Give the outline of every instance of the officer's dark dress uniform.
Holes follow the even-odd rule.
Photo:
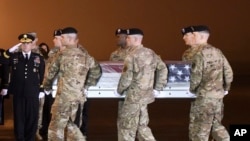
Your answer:
[[[4,58],[4,55],[3,55],[5,51],[4,49],[0,49],[0,92],[3,89],[7,89],[8,87],[9,74],[9,70],[8,59]],[[0,95],[0,125],[3,125],[4,123],[4,99],[9,96],[4,96]]]
[[[14,130],[15,136],[17,141],[35,141],[35,136],[37,129],[38,120],[39,102],[39,92],[43,91],[42,87],[42,83],[44,75],[45,65],[44,58],[40,55],[36,53],[31,52],[30,55],[29,60],[26,61],[22,52],[18,52],[12,54],[7,51],[6,55],[9,55],[9,59],[11,68],[11,79],[8,91],[8,93],[13,94],[13,99],[14,121]],[[18,39],[22,42],[31,42],[35,39],[33,36],[26,34],[21,34]]]

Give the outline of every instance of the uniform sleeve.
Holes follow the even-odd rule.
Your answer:
[[[187,61],[188,60],[187,57],[188,50],[185,50],[183,54],[182,55],[182,61]]]
[[[9,84],[10,70],[9,63],[9,59],[6,59],[3,54],[4,53],[4,49],[2,52],[1,50],[1,54],[0,58],[1,62],[0,65],[1,63],[1,68],[0,72],[2,73],[0,73],[1,77],[0,75],[1,79],[1,89],[7,89]]]
[[[200,54],[198,54],[193,57],[193,61],[191,71],[190,77],[191,75],[190,82],[190,92],[194,93],[195,94],[196,94],[197,88],[198,88],[200,84],[202,79],[203,66],[203,62],[202,55]]]
[[[95,86],[98,82],[102,74],[102,70],[100,64],[92,57],[90,55],[88,60],[90,60],[90,66],[89,70],[87,74],[87,77],[85,83],[85,87],[86,89],[91,86]]]
[[[114,61],[114,53],[116,52],[112,52],[109,59],[110,61]]]
[[[59,70],[59,66],[60,68],[59,62],[61,58],[60,54],[59,56],[58,54],[56,57],[52,59],[50,64],[49,65],[46,69],[46,72],[44,76],[43,85],[44,89],[49,90],[52,88],[52,85],[54,78],[58,72]]]
[[[159,90],[163,90],[164,87],[166,87],[167,81],[168,70],[165,63],[163,62],[159,56],[156,56],[157,60],[156,58],[157,62],[156,60],[157,64],[155,74],[155,78],[154,89]]]
[[[223,77],[224,81],[223,86],[224,84],[224,89],[225,91],[229,91],[231,86],[231,84],[233,80],[233,72],[231,67],[228,61],[224,55],[223,56]]]
[[[41,59],[39,69],[40,84],[40,91],[43,91],[43,84],[45,69],[45,61],[43,57],[41,55],[40,57],[40,61]]]
[[[185,50],[182,56],[182,61],[190,61],[191,57],[191,48],[187,48],[189,49]]]
[[[112,61],[118,61],[120,56],[118,55],[116,54],[118,54],[118,50],[115,50],[115,51],[111,53],[109,60]]]
[[[131,83],[133,78],[133,61],[131,57],[126,57],[125,61],[124,59],[124,64],[122,73],[119,81],[117,91],[119,94],[123,94],[125,90],[126,91],[127,90]]]

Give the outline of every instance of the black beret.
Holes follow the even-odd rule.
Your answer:
[[[210,31],[208,27],[209,26],[201,25],[196,25],[198,26],[193,26],[194,30],[194,32],[208,32],[209,34]]]
[[[189,27],[182,28],[181,33],[184,35],[191,32],[194,32],[194,30],[193,26],[187,26]]]
[[[75,28],[71,27],[67,27],[61,30],[61,34],[68,34],[73,33],[77,34],[77,30]]]
[[[59,30],[55,30],[53,33],[53,36],[60,36],[62,34],[62,30],[61,29],[57,29]]]
[[[115,35],[122,34],[127,34],[127,30],[119,28],[115,31]]]
[[[21,34],[18,36],[18,40],[19,39],[21,43],[28,43],[34,41],[35,38],[33,38],[35,37],[29,34]]]
[[[142,30],[138,28],[131,28],[127,30],[127,35],[136,35],[134,34],[144,35]]]

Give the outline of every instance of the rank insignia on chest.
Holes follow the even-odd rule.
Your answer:
[[[36,72],[36,68],[34,68],[33,71]]]

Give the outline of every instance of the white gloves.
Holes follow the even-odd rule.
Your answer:
[[[39,94],[39,98],[43,98],[45,96],[44,92],[40,92]]]
[[[55,98],[56,96],[56,91],[52,91],[52,97]]]
[[[196,97],[196,95],[190,92],[188,94],[189,97]]]
[[[227,95],[228,93],[228,91],[224,91],[224,95]]]
[[[6,89],[2,89],[1,92],[2,97],[3,96],[7,95],[8,90]]]
[[[116,97],[121,97],[123,95],[119,94],[115,89],[114,94]]]
[[[51,94],[54,99],[56,95],[56,91],[52,90],[44,90],[44,92],[46,95],[50,95]]]
[[[160,95],[160,91],[154,89],[153,92],[154,96],[156,97]]]
[[[84,93],[87,97],[88,96],[88,92],[87,89],[84,89]]]
[[[9,49],[10,54],[11,53],[18,49],[18,47],[23,43],[19,43],[15,45]]]
[[[51,90],[44,90],[44,92],[47,96],[48,95],[51,93]]]

